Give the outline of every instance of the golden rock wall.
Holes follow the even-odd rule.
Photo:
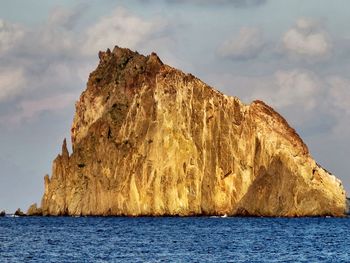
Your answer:
[[[68,154],[65,141],[60,155],[54,160],[51,178],[45,176],[45,190],[41,208],[44,215],[124,215],[133,216],[148,215],[152,216],[173,215],[226,215],[275,216],[308,216],[325,215],[342,216],[345,211],[345,192],[340,181],[318,165],[309,154],[307,147],[296,133],[280,115],[260,100],[245,106],[238,98],[227,96],[215,90],[193,76],[164,65],[154,53],[146,57],[128,50],[116,47],[113,51],[100,52],[100,65],[90,76],[87,87],[76,105],[76,113],[72,127],[73,154]]]

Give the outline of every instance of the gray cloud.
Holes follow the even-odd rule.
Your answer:
[[[12,97],[13,97],[21,93],[25,86],[26,81],[23,70],[20,68],[5,68],[1,69],[0,67],[0,102]]]
[[[17,108],[16,114],[8,114],[4,116],[0,120],[0,124],[9,125],[14,126],[12,127],[18,126],[22,123],[27,121],[31,121],[32,119],[36,119],[39,114],[43,112],[58,112],[62,111],[66,108],[74,104],[80,94],[77,92],[66,93],[60,94],[38,99],[27,100],[23,100],[18,103]]]
[[[43,102],[55,97],[62,92],[69,93],[82,88],[84,82],[79,77],[77,73],[80,65],[87,61],[78,53],[77,39],[72,31],[63,26],[55,17],[55,23],[51,22],[34,30],[29,28],[21,27],[11,27],[6,21],[7,28],[12,28],[12,35],[18,35],[14,30],[15,28],[20,31],[21,40],[12,41],[10,47],[3,50],[0,54],[0,97],[2,111],[0,113],[0,125],[6,126],[16,122],[8,120],[18,120],[17,124],[24,119],[29,119],[39,114],[44,111],[58,111],[62,108],[48,107],[41,107]],[[29,108],[25,101],[29,99],[32,103]],[[0,33],[0,42],[5,39]],[[67,20],[67,16],[60,16],[63,20]],[[37,102],[37,106],[32,105]],[[8,32],[5,36],[9,36]]]
[[[234,59],[251,59],[256,57],[264,49],[265,44],[262,31],[258,28],[248,27],[244,27],[240,29],[240,30],[237,36],[235,36],[230,39],[226,41],[220,46],[218,52],[220,56],[227,57]]]
[[[23,31],[21,27],[17,25],[10,23],[0,19],[0,55],[8,50],[12,48],[13,45],[23,37]]]
[[[341,133],[340,134],[350,130],[350,122],[346,120],[350,120],[350,79],[335,75],[326,77],[325,81],[328,85],[329,93],[329,97],[332,102],[332,106],[330,109],[334,116],[337,116],[339,119],[339,124],[334,130],[337,134]]]
[[[157,2],[161,1],[173,4],[186,4],[207,5],[223,5],[223,4],[227,5],[231,5],[237,8],[243,8],[254,7],[259,6],[264,4],[268,1],[266,0],[215,0],[217,1],[209,0],[141,0],[139,1],[146,2]]]
[[[88,4],[82,3],[74,7],[73,9],[68,9],[61,7],[57,7],[52,10],[49,15],[48,22],[52,28],[54,26],[58,27],[62,27],[68,30],[70,30],[74,28],[78,23],[80,19],[88,8]]]

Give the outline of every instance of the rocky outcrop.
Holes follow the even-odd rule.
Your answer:
[[[24,212],[23,213],[19,207],[15,212],[14,215],[17,216],[26,216],[26,214]]]
[[[175,215],[185,216],[194,215],[304,216],[319,216],[323,215],[342,216],[345,212],[345,192],[340,181],[316,163],[310,155],[307,147],[297,134],[280,115],[262,101],[255,101],[248,105],[243,104],[238,98],[227,96],[207,85],[195,77],[163,64],[156,54],[144,56],[130,50],[116,47],[113,51],[99,52],[100,62],[96,70],[90,74],[86,89],[76,104],[76,112],[71,131],[73,153],[69,154],[65,140],[62,147],[62,153],[54,160],[51,177],[45,175],[45,191],[42,201],[42,215],[122,215],[133,216],[148,215],[152,216]]]
[[[37,204],[35,203],[31,205],[28,210],[27,213],[28,216],[41,216],[42,214],[42,209],[37,207]]]
[[[0,213],[0,217],[5,217],[6,215],[6,213],[3,209]]]

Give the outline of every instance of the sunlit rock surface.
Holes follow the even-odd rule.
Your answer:
[[[34,204],[32,204],[29,208],[26,214],[29,216],[40,216],[42,215],[42,211],[41,208],[38,208],[36,203]]]
[[[195,77],[163,64],[156,54],[144,56],[126,49],[116,47],[113,51],[99,52],[100,62],[96,70],[91,73],[85,90],[76,105],[76,112],[71,130],[73,153],[69,154],[64,140],[61,154],[53,161],[52,177],[45,176],[45,191],[42,201],[42,214],[47,215],[122,215],[133,216],[148,215],[152,216],[173,215],[226,215],[275,216],[313,216],[322,215],[343,216],[346,209],[346,196],[341,182],[317,164],[310,155],[307,147],[296,133],[278,113],[261,101],[255,101],[248,105],[243,104],[238,98],[227,96],[207,85]]]

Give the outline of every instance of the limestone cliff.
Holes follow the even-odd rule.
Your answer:
[[[76,112],[71,131],[73,153],[69,154],[65,140],[60,155],[54,160],[51,179],[45,175],[45,190],[41,207],[43,215],[126,215],[130,216],[149,215],[155,216],[170,215],[225,215],[288,216],[344,215],[346,201],[345,192],[340,181],[317,164],[310,155],[307,147],[296,133],[278,113],[261,101],[255,101],[248,105],[243,104],[238,98],[227,96],[210,87],[195,77],[163,64],[156,54],[144,56],[126,49],[116,47],[113,51],[99,52],[100,62],[96,70],[90,74],[86,89],[76,104]]]

